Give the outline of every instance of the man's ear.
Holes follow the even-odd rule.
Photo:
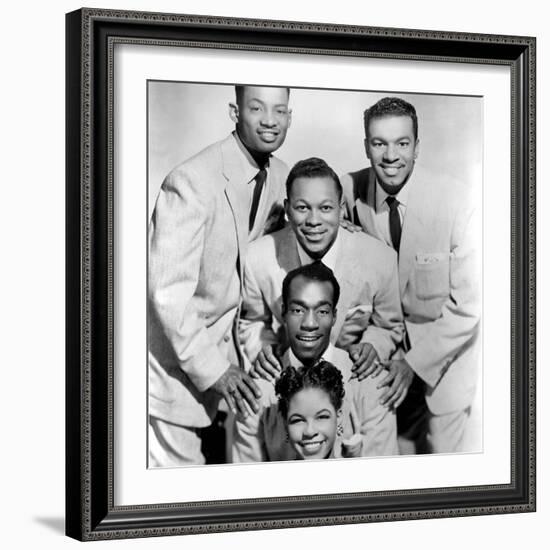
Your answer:
[[[289,212],[290,206],[289,202],[287,198],[285,198],[283,204],[284,209],[287,219],[289,219]]]
[[[416,160],[418,156],[420,149],[420,141],[418,138],[415,143],[415,147],[414,158]]]
[[[288,122],[287,127],[288,129],[291,125],[292,121],[292,109],[288,109]]]
[[[230,102],[229,105],[229,114],[230,118],[234,123],[238,123],[239,119],[239,109],[238,104]]]
[[[333,317],[331,326],[333,327],[336,322],[337,318],[337,310],[335,307],[333,310]]]

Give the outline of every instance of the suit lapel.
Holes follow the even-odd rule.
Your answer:
[[[361,211],[357,213],[361,224],[367,233],[382,241],[383,237],[379,232],[375,223],[376,203],[376,178],[373,169],[368,167],[364,183],[358,181],[356,196],[359,200],[357,207]]]
[[[298,254],[296,236],[289,225],[282,230],[283,233],[277,253],[277,257],[281,268],[287,273],[292,270],[301,265],[300,258]]]
[[[237,238],[239,256],[238,260],[240,277],[242,286],[243,274],[243,261],[248,240],[248,217],[249,191],[246,184],[251,180],[254,174],[249,176],[249,172],[253,172],[252,166],[247,169],[247,163],[234,138],[231,134],[221,145],[222,157],[222,169],[227,182],[225,189],[225,193],[233,215],[234,222]]]
[[[340,285],[340,297],[336,322],[332,330],[334,335],[339,335],[343,326],[347,312],[353,296],[357,292],[356,264],[354,261],[358,250],[352,250],[353,246],[351,234],[344,230],[339,228],[340,247],[334,272],[336,278]]]
[[[403,223],[400,247],[399,264],[399,272],[400,292],[402,297],[405,291],[409,278],[410,274],[415,262],[415,258],[417,251],[417,237],[423,230],[423,218],[422,213],[427,207],[428,201],[424,195],[421,175],[415,170],[412,179],[406,184],[411,186],[408,197],[408,202]]]

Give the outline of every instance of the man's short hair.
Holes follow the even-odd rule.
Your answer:
[[[392,116],[406,116],[412,118],[414,136],[415,140],[418,138],[418,121],[416,111],[414,106],[401,98],[393,97],[385,97],[373,105],[364,112],[364,125],[365,135],[368,139],[368,131],[370,122],[374,119]]]
[[[235,89],[236,103],[239,105],[243,104],[242,103],[244,93],[244,89],[247,87],[251,87],[254,85],[235,85]],[[287,91],[288,97],[290,96],[290,88],[288,87],[284,87]]]
[[[284,278],[282,286],[282,303],[283,313],[287,309],[291,283],[296,278],[301,276],[308,281],[328,282],[332,285],[333,291],[333,309],[335,309],[340,296],[340,286],[332,270],[320,261],[316,261],[297,268],[289,272]]]
[[[299,178],[320,178],[327,177],[333,180],[337,189],[338,199],[340,201],[343,193],[341,184],[338,176],[330,166],[322,159],[313,157],[297,162],[290,171],[286,181],[286,191],[287,197],[289,200],[293,182]]]

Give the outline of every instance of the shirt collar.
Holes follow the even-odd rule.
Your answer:
[[[406,209],[410,188],[411,180],[414,174],[414,169],[409,178],[409,179],[401,189],[396,195],[394,195],[401,205],[403,205]],[[387,194],[376,179],[376,211],[379,212],[384,205],[386,200],[390,195],[388,193]]]
[[[259,155],[250,151],[242,141],[239,136],[236,130],[231,133],[234,137],[239,148],[246,158],[249,164],[257,170],[261,169],[260,168],[260,163],[268,167],[269,165],[269,160],[272,156],[271,154],[263,155]]]
[[[340,246],[341,239],[338,231],[335,241],[326,253],[320,260],[321,261],[334,272],[337,262]],[[311,258],[299,243],[298,239],[296,239],[297,250],[301,264],[302,266],[307,265],[316,261],[312,258]]]
[[[304,364],[298,359],[290,348],[289,348],[285,354],[284,361],[284,366],[291,366],[297,368]],[[330,342],[328,347],[319,359],[318,362],[324,360],[332,363],[332,358],[334,351],[334,347]]]

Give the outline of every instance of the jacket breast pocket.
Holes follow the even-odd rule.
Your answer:
[[[418,298],[424,300],[442,297],[446,297],[449,292],[449,253],[432,253],[430,254],[418,254],[416,258],[415,267],[416,292]]]

